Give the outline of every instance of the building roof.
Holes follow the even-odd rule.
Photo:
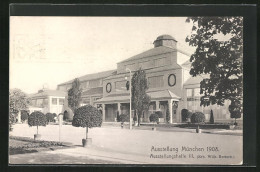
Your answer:
[[[95,88],[92,88],[88,90],[82,92],[82,96],[88,95],[103,94],[103,87],[99,87]]]
[[[151,96],[151,99],[175,99],[179,100],[180,98],[180,97],[176,95],[169,90],[161,90],[163,91],[158,91],[150,92],[146,93],[150,96]]]
[[[158,36],[156,40],[154,41],[163,40],[173,40],[177,41],[175,38],[170,35],[165,34],[165,35]]]
[[[120,62],[121,64],[121,62],[125,62],[134,60],[146,57],[154,56],[162,54],[170,53],[173,52],[178,51],[189,56],[190,54],[187,53],[181,50],[177,49],[164,46],[158,46],[160,47],[155,47],[146,51],[131,57],[127,59]]]
[[[96,73],[89,74],[82,76],[78,78],[80,81],[84,81],[98,79],[107,77],[116,73],[117,70],[111,70],[107,71]],[[60,85],[69,84],[73,82],[74,80],[74,79],[60,84],[58,86]]]
[[[161,91],[155,91],[146,93],[151,97],[151,100],[164,99],[173,99],[178,100],[181,98],[170,91],[168,90],[163,90]],[[129,102],[130,98],[128,93],[124,93],[122,94],[115,94],[109,95],[106,97],[100,99],[95,102],[112,102],[110,103],[119,102]]]
[[[189,85],[200,84],[200,83],[203,79],[208,78],[208,75],[197,75],[196,77],[192,77],[187,80],[184,84],[185,85]]]
[[[67,94],[68,93],[60,90],[41,90],[43,91],[33,94],[30,95],[30,98],[39,97],[54,96],[61,97],[65,97]]]

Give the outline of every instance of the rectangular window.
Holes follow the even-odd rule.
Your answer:
[[[167,65],[166,64],[166,58],[161,58],[159,59],[155,59],[155,67],[159,67]]]
[[[163,87],[164,86],[163,77],[164,76],[153,76],[155,77],[150,77],[148,78],[149,88],[156,88]]]
[[[43,99],[37,99],[36,102],[36,106],[41,107],[43,106]]]
[[[193,97],[192,93],[192,89],[187,89],[187,97]]]
[[[48,106],[48,99],[46,98],[44,99],[43,100],[43,104],[44,106]]]
[[[118,81],[115,83],[116,87],[115,85],[116,88],[117,93],[118,92],[122,91],[126,91],[126,82],[128,82],[124,80],[122,81]]]
[[[52,98],[52,103],[53,105],[57,105],[57,98]]]
[[[100,86],[100,80],[99,79],[97,80],[93,80],[89,81],[89,88],[94,88]]]
[[[195,88],[194,91],[194,97],[200,97],[200,88]]]
[[[61,98],[59,100],[59,105],[64,105],[64,100],[65,99]]]
[[[83,98],[82,101],[83,104],[89,104],[90,103],[90,99],[86,98]]]
[[[36,106],[36,100],[34,98],[31,102],[32,107],[33,106]]]

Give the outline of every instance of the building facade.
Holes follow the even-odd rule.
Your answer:
[[[208,119],[210,109],[217,113],[216,119],[229,119],[228,102],[223,106],[212,106],[204,108],[200,106],[200,96],[199,92],[200,86],[200,81],[206,76],[191,77],[189,73],[190,67],[190,54],[178,49],[176,39],[169,35],[160,35],[154,42],[154,47],[146,51],[136,55],[118,63],[117,64],[117,69],[100,73],[88,75],[79,78],[83,89],[83,97],[82,104],[90,104],[96,106],[102,111],[103,117],[103,121],[108,122],[114,122],[117,114],[129,114],[130,110],[130,94],[126,87],[127,83],[135,72],[136,71],[141,68],[145,70],[148,82],[149,89],[147,90],[147,94],[150,95],[151,99],[149,110],[140,114],[143,122],[149,122],[149,116],[156,111],[162,111],[164,120],[166,116],[166,110],[169,109],[170,115],[170,123],[177,123],[181,122],[181,110],[185,108],[194,112],[199,111],[206,113],[206,119]],[[65,91],[71,87],[72,80],[58,85],[57,89]]]
[[[31,113],[35,111],[40,111],[44,113],[44,114],[49,113],[55,113],[58,115],[59,113],[63,113],[63,107],[65,102],[65,98],[67,93],[63,91],[57,90],[42,89],[37,92],[39,93],[32,94],[29,96],[31,100],[31,103],[29,107],[29,113]]]

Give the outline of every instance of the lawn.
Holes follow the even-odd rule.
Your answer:
[[[19,154],[30,153],[42,151],[48,150],[52,150],[62,148],[69,147],[62,143],[63,142],[46,141],[40,140],[36,141],[30,138],[24,137],[10,136],[9,141],[9,153],[10,155]]]

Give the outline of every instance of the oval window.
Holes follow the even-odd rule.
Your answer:
[[[109,93],[111,92],[112,88],[112,87],[111,83],[107,83],[106,88],[106,92]]]
[[[170,74],[168,77],[168,85],[172,87],[173,86],[176,84],[176,76],[174,74]]]

